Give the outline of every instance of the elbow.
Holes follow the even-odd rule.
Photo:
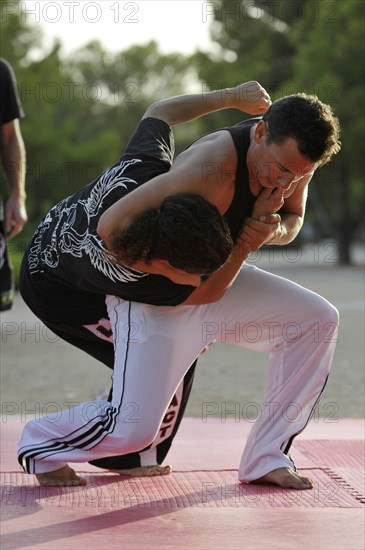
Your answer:
[[[298,216],[296,222],[292,228],[290,229],[292,230],[287,231],[287,238],[285,243],[283,244],[289,244],[293,242],[299,234],[303,226],[304,219],[302,217]]]
[[[163,121],[170,125],[173,125],[173,114],[169,113],[169,109],[168,109],[164,100],[162,100],[154,103],[148,107],[142,118],[146,118],[150,117],[158,119]]]
[[[158,106],[159,102],[155,102],[148,107],[143,116],[143,118],[151,117],[155,117],[155,114],[158,109]]]

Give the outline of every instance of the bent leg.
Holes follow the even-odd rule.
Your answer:
[[[113,328],[115,347],[115,366],[113,374],[113,390],[111,402],[97,401],[86,403],[67,411],[62,411],[57,419],[48,417],[36,422],[29,422],[25,427],[20,444],[19,460],[27,472],[41,474],[62,469],[66,461],[81,462],[98,459],[109,455],[124,454],[138,451],[151,443],[155,437],[173,395],[186,371],[201,351],[199,337],[189,342],[183,337],[187,325],[186,316],[173,308],[159,308],[126,302],[109,296],[108,311]]]
[[[293,469],[294,465],[288,455],[293,438],[304,429],[325,386],[329,372],[337,339],[338,312],[328,301],[316,294],[290,281],[248,265],[242,269],[234,284],[221,301],[221,312],[216,306],[217,315],[209,318],[216,323],[219,340],[245,348],[269,353],[269,376],[263,405],[246,443],[239,470],[239,480],[244,481],[254,481],[279,468]]]
[[[137,476],[163,475],[171,472],[171,466],[160,466],[164,460],[178,431],[190,394],[194,377],[197,359],[185,375],[174,396],[153,443],[146,448],[134,453],[102,458],[89,463],[103,469],[119,471],[123,474]],[[114,350],[113,335],[109,319],[101,319],[98,323],[83,326],[45,323],[58,336],[72,345],[84,351],[89,355],[100,361],[111,369],[114,369]]]
[[[179,429],[191,391],[196,368],[197,360],[195,360],[179,385],[173,397],[160,426],[156,437],[152,443],[146,448],[134,453],[103,458],[89,463],[101,468],[116,471],[125,475],[141,476],[152,475],[164,475],[172,471],[171,466],[160,466],[165,458]]]

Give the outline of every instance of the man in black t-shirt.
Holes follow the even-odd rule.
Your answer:
[[[181,96],[156,103],[147,110],[124,158],[79,194],[60,202],[44,219],[29,248],[22,269],[22,293],[33,310],[42,306],[44,321],[61,332],[65,339],[74,335],[73,317],[85,334],[102,334],[114,347],[113,387],[109,401],[94,401],[57,414],[57,419],[38,419],[25,425],[19,448],[19,461],[27,473],[35,473],[40,483],[47,485],[81,485],[85,483],[65,462],[95,461],[144,449],[148,458],[164,421],[169,421],[171,400],[189,367],[204,348],[216,339],[246,348],[269,353],[270,369],[263,410],[251,430],[240,464],[239,479],[245,482],[271,483],[297,489],[311,489],[313,482],[297,473],[288,453],[294,437],[304,429],[326,383],[334,351],[339,312],[323,298],[287,280],[243,263],[249,254],[265,243],[286,244],[296,236],[303,222],[308,185],[316,169],[339,150],[338,125],[329,108],[313,96],[298,94],[276,101],[270,108],[267,94],[256,82],[197,96]],[[153,125],[154,159],[167,158],[169,127],[219,109],[230,107],[265,115],[261,118],[202,137],[177,158],[171,167],[139,186],[129,177],[136,164],[144,161],[134,146]],[[233,241],[233,252],[219,270],[212,243],[210,223],[203,223],[199,235],[199,216],[188,205],[196,195],[203,199],[201,211],[208,200],[227,221]],[[295,421],[287,423],[287,410],[294,401],[299,412]],[[257,97],[250,106],[246,96],[250,86]],[[107,318],[95,320],[94,311],[107,311]],[[65,296],[72,316],[65,320]],[[184,227],[181,216],[185,210],[188,226]],[[121,198],[114,194],[118,186],[123,190]],[[48,310],[45,299],[52,296]],[[65,324],[58,323],[59,314]]]
[[[0,149],[2,165],[9,189],[8,198],[4,208],[2,202],[2,198],[0,193],[0,311],[11,309],[13,301],[13,285],[11,267],[8,256],[6,241],[16,236],[22,229],[27,220],[25,205],[25,150],[19,126],[19,119],[24,115],[17,91],[14,72],[8,62],[0,58],[0,108],[1,140]]]
[[[138,254],[151,254],[167,267],[169,258],[176,267],[173,275],[188,284],[177,284],[162,275],[148,275],[121,263],[107,250],[95,230],[101,214],[113,203],[139,185],[170,168],[173,156],[173,135],[167,124],[157,119],[149,118],[141,121],[121,159],[98,178],[75,194],[61,201],[42,220],[28,246],[23,259],[20,281],[20,290],[24,300],[36,315],[58,336],[83,350],[113,369],[115,363],[112,331],[106,304],[106,295],[114,295],[124,299],[157,305],[172,306],[185,300],[200,281],[200,277],[218,269],[227,259],[233,247],[229,228],[217,209],[198,195],[183,194],[167,199],[158,212],[150,211],[139,222],[139,229],[126,238],[136,253],[136,247],[142,247]],[[168,424],[163,426],[152,448],[117,458],[109,458],[93,461],[93,465],[118,471],[127,470],[129,474],[147,475],[169,472],[170,468],[159,466],[165,457],[180,423],[190,391],[194,372],[195,361],[171,400]],[[162,229],[164,239],[157,236]]]

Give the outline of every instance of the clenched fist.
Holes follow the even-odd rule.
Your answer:
[[[232,89],[234,95],[235,103],[233,107],[252,115],[262,114],[266,112],[272,103],[268,93],[257,81],[251,81],[239,85]]]

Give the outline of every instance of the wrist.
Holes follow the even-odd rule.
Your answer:
[[[251,247],[246,243],[242,241],[237,241],[233,249],[233,251],[231,257],[231,261],[233,261],[237,263],[237,264],[241,264],[248,258],[249,254],[253,251]]]
[[[26,199],[26,192],[24,191],[19,191],[15,192],[11,192],[9,196],[8,200],[15,202],[21,203],[25,203]]]
[[[236,108],[236,103],[235,92],[234,88],[225,88],[217,90],[210,92],[208,92],[207,96],[210,97],[210,100],[216,111],[217,110],[221,110],[229,108]]]
[[[279,226],[271,238],[266,241],[266,244],[282,244],[283,239],[286,234],[283,225],[280,224]]]

